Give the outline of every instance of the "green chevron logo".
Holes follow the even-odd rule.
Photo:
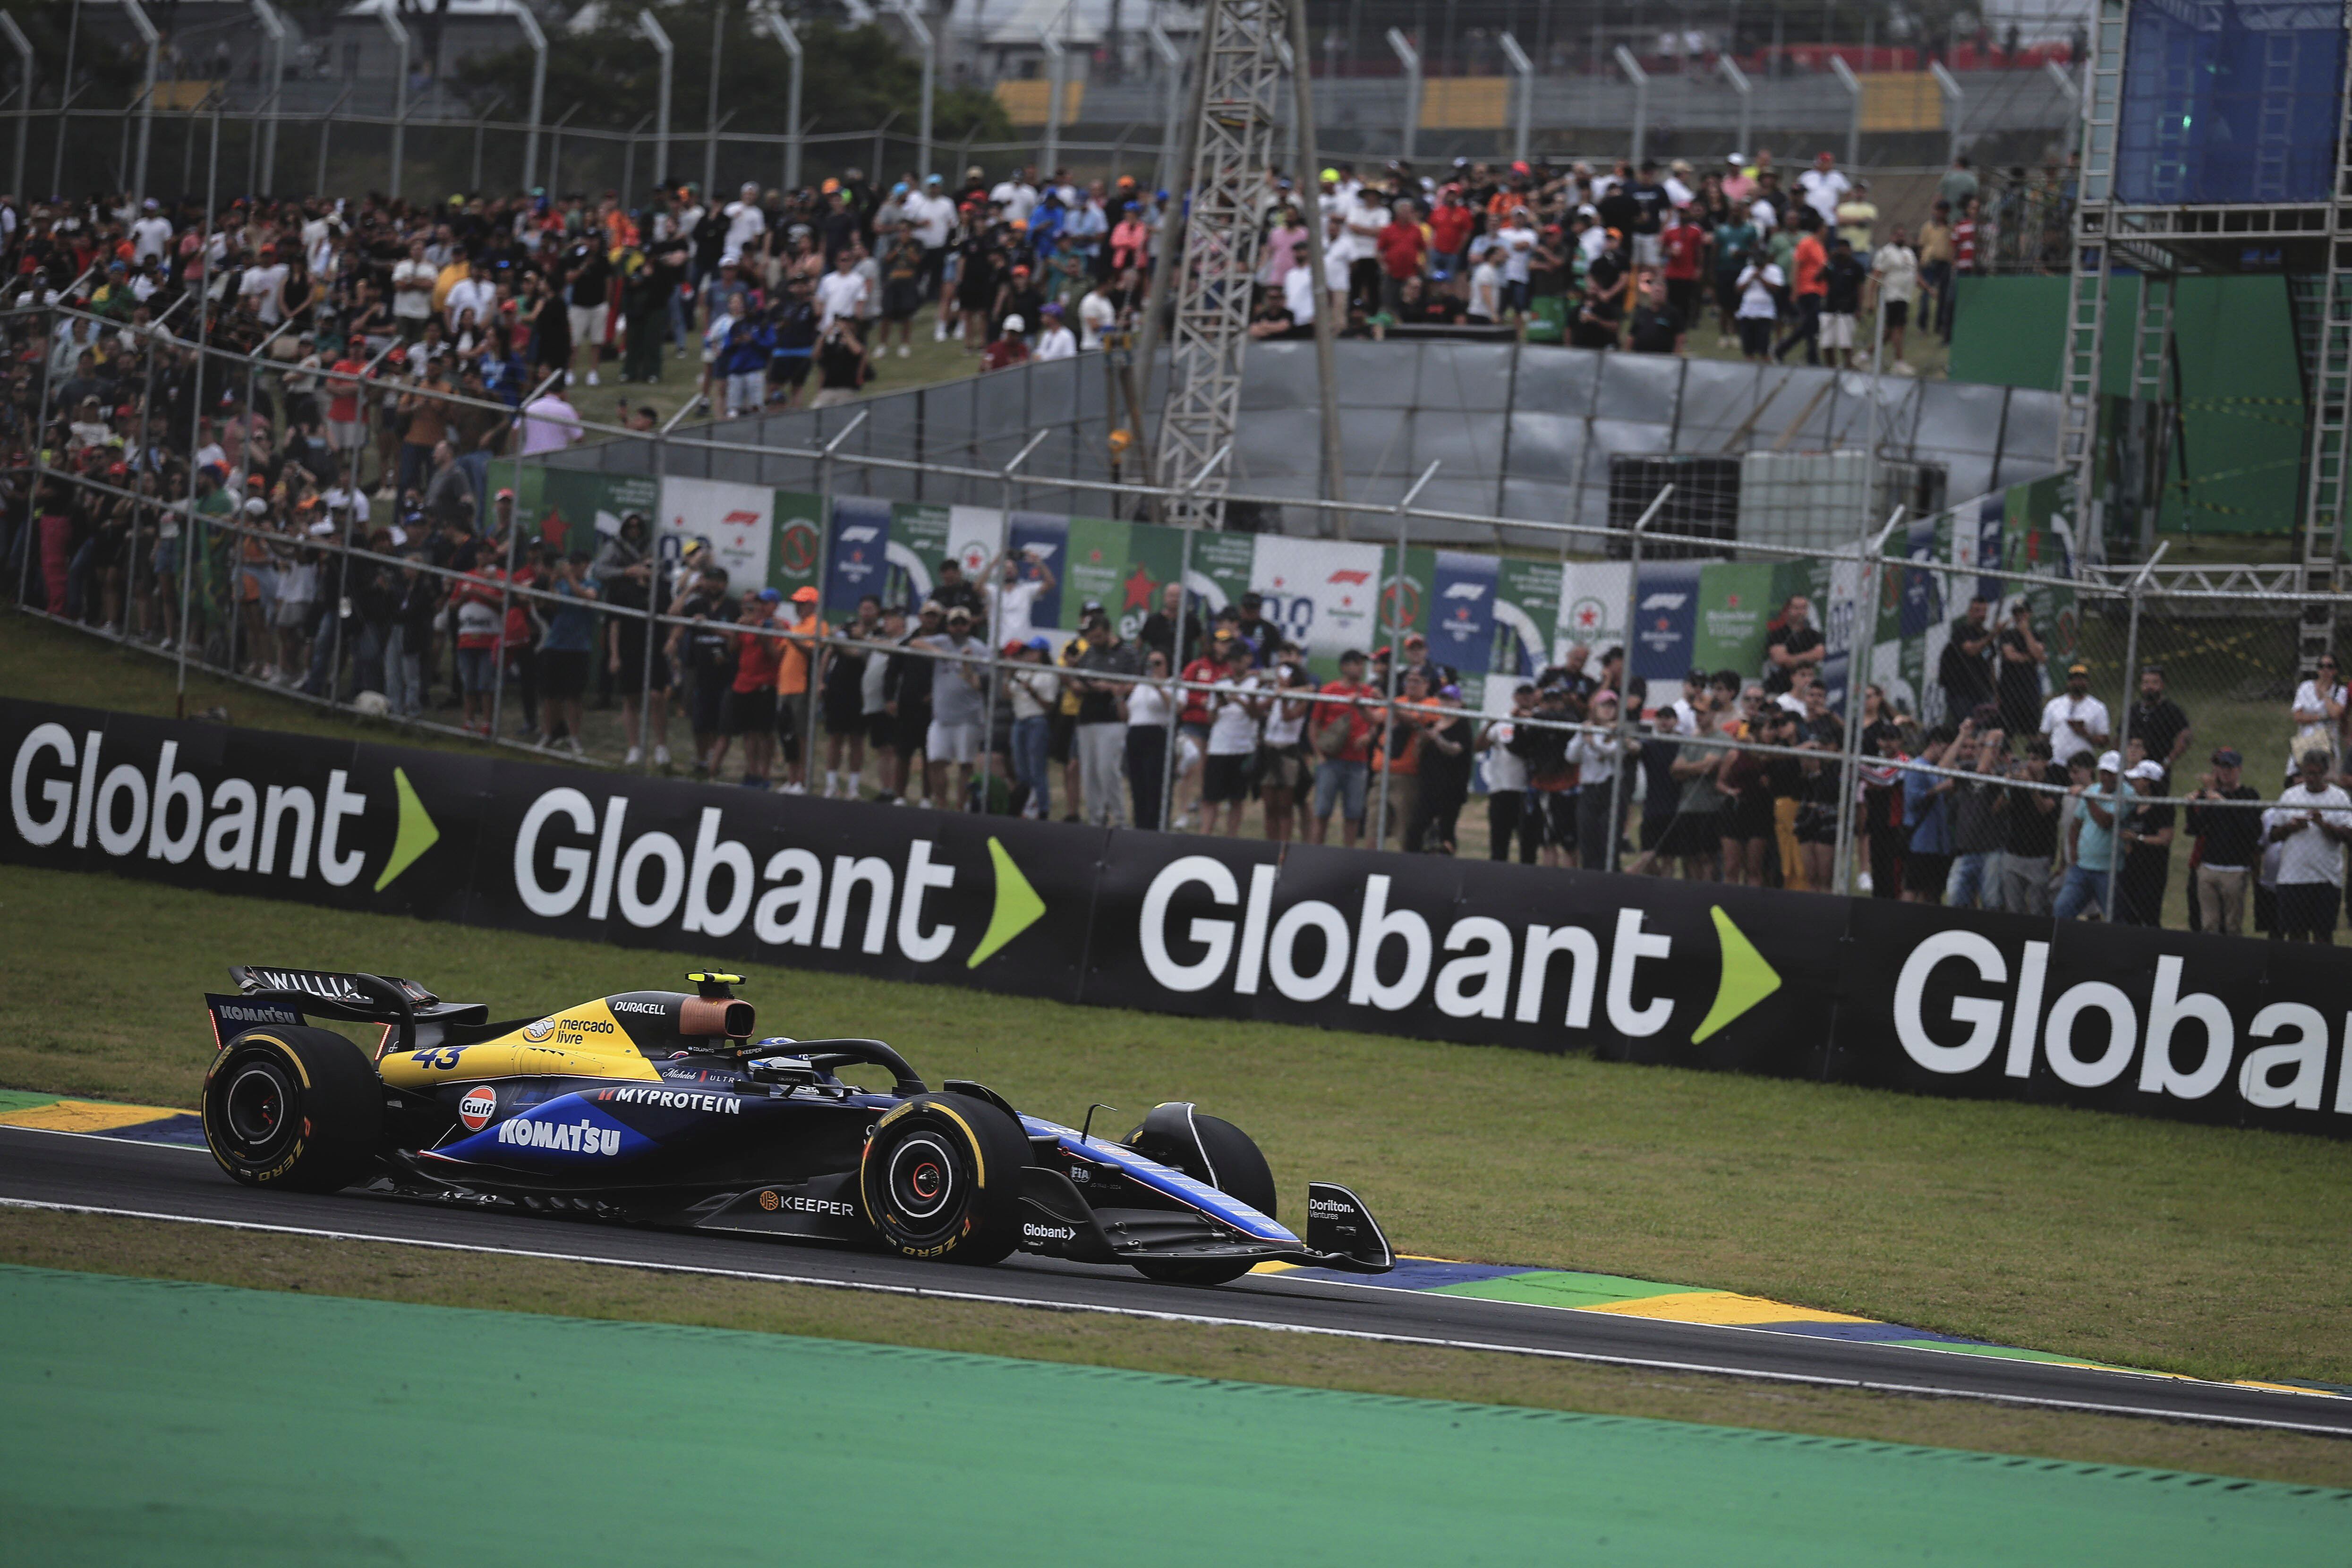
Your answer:
[[[1719,906],[1712,906],[1711,913],[1718,937],[1721,963],[1717,992],[1711,1007],[1691,1037],[1695,1045],[1725,1028],[1779,989],[1782,983],[1780,976]]]
[[[994,873],[994,903],[991,920],[978,945],[967,960],[967,969],[975,968],[1001,950],[1044,915],[1046,906],[997,837],[987,839]]]
[[[394,773],[399,815],[394,848],[373,887],[380,893],[439,840],[439,831],[403,769],[395,767]]]

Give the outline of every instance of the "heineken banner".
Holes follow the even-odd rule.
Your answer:
[[[0,700],[0,751],[9,759],[9,816],[0,861],[665,951],[689,960],[751,961],[1213,1018],[1256,1019],[1835,1081],[1927,1094],[2006,1099],[2346,1137],[2352,1121],[2340,959],[2322,948],[1480,861],[1139,832],[877,806]],[[374,972],[405,970],[396,947],[359,952],[322,927],[299,952],[219,952],[218,961]]]

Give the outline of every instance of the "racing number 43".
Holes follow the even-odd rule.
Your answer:
[[[463,1047],[443,1047],[422,1049],[413,1053],[412,1061],[420,1068],[435,1069],[453,1069],[457,1066]]]

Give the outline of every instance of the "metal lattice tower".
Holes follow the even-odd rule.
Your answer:
[[[1272,161],[1288,20],[1286,5],[1268,0],[1207,0],[1202,16],[1201,114],[1193,132],[1192,180],[1181,245],[1182,270],[1171,282],[1175,297],[1169,389],[1155,451],[1158,483],[1175,489],[1199,482],[1192,500],[1175,506],[1173,520],[1221,526],[1231,467],[1222,463],[1202,480],[1211,462],[1234,440],[1238,415],[1265,174]]]
[[[2344,139],[2352,129],[2352,79],[2347,79],[2344,102],[2339,110],[2336,168],[2326,211],[2326,259],[2306,390],[2309,441],[2303,540],[2303,592],[2332,595],[2343,588],[2343,524],[2352,440],[2347,440],[2347,403],[2352,401],[2352,147]],[[2337,605],[2333,601],[2304,606],[2297,658],[2302,674],[2310,675],[2320,657],[2333,649],[2337,627]]]

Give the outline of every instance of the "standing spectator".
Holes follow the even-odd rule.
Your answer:
[[[2021,594],[2010,604],[2007,617],[1997,639],[1998,668],[1997,692],[2000,726],[2011,735],[2032,734],[2040,730],[2043,706],[2042,671],[2048,652],[2034,630],[2032,605]]]
[[[1955,781],[1948,795],[1954,858],[1947,886],[1947,904],[1960,909],[2000,909],[2000,863],[2004,847],[2006,825],[2001,815],[2010,791],[2001,780],[2006,771],[2003,738],[1998,730],[1983,734],[1970,749],[1955,747],[1948,759],[1951,767],[1971,769],[1970,775]]]
[[[2347,703],[2347,689],[2339,679],[2337,660],[2332,652],[2320,656],[2312,677],[2299,683],[2292,704],[2292,716],[2295,728],[2291,750],[2296,758],[2314,748],[2334,751]]]
[[[687,681],[690,728],[696,750],[693,776],[698,780],[710,778],[712,758],[726,732],[725,703],[736,668],[734,641],[730,625],[740,614],[740,608],[728,595],[730,577],[725,568],[708,562],[683,593],[676,595],[676,613],[688,624],[673,628],[666,650]]]
[[[1122,701],[1135,677],[1146,667],[1138,662],[1135,651],[1118,637],[1107,616],[1098,608],[1087,615],[1080,635],[1085,646],[1075,662],[1078,673],[1072,682],[1079,698],[1076,736],[1086,822],[1101,826],[1126,826],[1119,785],[1129,726],[1121,717]]]
[[[1621,758],[1630,753],[1636,742],[1620,738],[1614,731],[1620,717],[1620,699],[1613,689],[1595,692],[1587,716],[1591,728],[1576,733],[1570,744],[1570,760],[1576,765],[1579,782],[1576,836],[1580,868],[1588,871],[1609,869],[1611,850],[1622,836],[1624,810],[1633,800],[1630,784],[1621,790],[1616,779]]]
[[[2117,818],[2127,813],[2134,793],[2120,777],[2121,759],[2116,752],[2107,750],[2098,754],[2094,768],[2097,782],[2092,788],[2078,782],[2070,785],[2067,830],[2072,862],[2053,903],[2053,917],[2061,921],[2077,919],[2086,911],[2105,911],[2109,882],[2114,869]]]
[[[1163,815],[1162,787],[1173,700],[1167,680],[1169,663],[1155,648],[1144,655],[1144,681],[1125,685],[1118,700],[1125,714],[1123,760],[1132,800],[1134,824],[1139,827],[1157,829]],[[1089,791],[1095,775],[1089,771],[1087,775]],[[1109,780],[1115,789],[1116,775]]]
[[[2119,835],[2125,854],[2116,897],[2116,917],[2118,923],[2151,927],[2159,926],[2177,817],[2172,805],[2151,801],[2135,805]],[[2133,763],[2126,772],[2137,793],[2154,795],[2166,792],[2166,769],[2152,757]]]
[[[1811,620],[1811,602],[1807,596],[1797,594],[1785,602],[1780,615],[1768,635],[1765,692],[1776,696],[1790,692],[1795,674],[1801,669],[1818,672],[1827,655],[1823,634]]]
[[[1921,287],[1919,323],[1923,331],[1929,328],[1932,314],[1934,330],[1949,340],[1947,309],[1951,285],[1951,270],[1954,253],[1950,204],[1939,198],[1933,205],[1930,216],[1921,226],[1917,249]]]
[[[1920,266],[1918,256],[1907,243],[1905,226],[1897,225],[1892,228],[1889,238],[1871,258],[1871,276],[1876,284],[1883,310],[1885,338],[1895,374],[1913,374],[1905,358],[1906,335],[1919,282]]]
[[[1631,321],[1628,345],[1632,353],[1677,355],[1683,352],[1688,321],[1668,302],[1664,283],[1655,274],[1644,274],[1640,282],[1640,299]]]
[[[1285,696],[1269,703],[1261,733],[1257,767],[1266,838],[1278,843],[1288,841],[1307,802],[1303,792],[1310,786],[1313,759],[1305,737],[1314,705],[1299,697]],[[1283,692],[1311,692],[1315,683],[1302,662],[1286,644],[1273,669],[1271,684]]]
[[[1485,759],[1491,859],[1501,862],[1511,858],[1514,841],[1518,841],[1520,863],[1533,866],[1538,860],[1541,829],[1526,815],[1528,764],[1511,747],[1518,724],[1533,714],[1538,691],[1532,683],[1520,681],[1513,691],[1511,716],[1486,723],[1476,743]]]
[[[1904,814],[1907,829],[1905,870],[1906,901],[1942,904],[1954,853],[1948,798],[1956,784],[1952,776],[1927,772],[1974,742],[1973,724],[1964,721],[1956,733],[1952,726],[1940,726],[1928,732],[1914,763],[1903,774]]]
[[[2051,910],[2051,876],[2057,847],[2060,804],[2064,797],[2057,792],[2069,784],[2068,771],[2052,763],[2048,739],[2036,733],[2028,739],[2025,756],[2008,770],[2012,781],[2000,807],[2004,819],[1998,908],[2015,913],[2047,917]],[[2029,783],[2056,786],[2046,790],[2029,787]]]
[[[1727,799],[1718,779],[1727,753],[1719,745],[1707,743],[1717,731],[1717,703],[1710,694],[1702,696],[1693,707],[1696,732],[1682,742],[1668,773],[1679,788],[1674,816],[1658,847],[1659,858],[1681,860],[1684,880],[1716,880],[1722,834],[1722,810]]]
[[[782,640],[771,634],[783,597],[780,590],[767,586],[743,598],[737,623],[735,670],[726,705],[724,732],[713,749],[710,771],[714,783],[719,779],[730,742],[740,738],[743,753],[742,785],[764,791],[768,788],[775,737],[777,705],[776,679],[781,660]]]
[[[1402,316],[1403,286],[1406,280],[1424,275],[1427,240],[1412,202],[1398,201],[1392,208],[1393,218],[1380,230],[1377,238],[1379,266],[1381,269],[1381,305],[1391,316]]]
[[[818,721],[814,710],[815,670],[826,630],[818,613],[819,591],[806,584],[793,591],[779,618],[788,625],[790,634],[781,644],[776,684],[778,695],[778,732],[782,752],[784,780],[779,791],[789,795],[805,793],[807,752],[812,735],[809,726]]]
[[[973,661],[985,658],[987,646],[971,635],[974,619],[971,610],[960,603],[946,612],[944,632],[921,640],[942,656],[929,661],[930,721],[925,744],[929,796],[935,809],[966,810],[972,768],[983,741],[985,666]]]
[[[1942,692],[1945,716],[1955,719],[1973,715],[1979,706],[1996,700],[1996,683],[1993,664],[1993,636],[1989,622],[1989,603],[1979,595],[1971,597],[1963,615],[1953,622],[1938,662],[1937,681]]]
[[[1014,777],[1024,790],[1020,815],[1034,820],[1052,820],[1051,767],[1048,754],[1051,718],[1059,698],[1060,678],[1045,665],[1050,646],[1043,637],[1004,641],[1004,655],[1023,665],[1006,675],[1012,716],[1011,757]]]
[[[549,451],[560,451],[584,438],[582,416],[568,401],[560,384],[551,386],[522,408],[522,456],[530,456]]]
[[[1220,629],[1211,641],[1219,664],[1209,690],[1202,694],[1210,717],[1202,772],[1203,832],[1216,834],[1221,806],[1224,808],[1226,837],[1238,837],[1251,790],[1250,769],[1258,749],[1258,730],[1267,704],[1260,693],[1260,679],[1251,671],[1252,657],[1249,646],[1232,631]]]
[[[1817,154],[1814,166],[1800,173],[1797,178],[1798,193],[1824,227],[1835,224],[1838,207],[1853,186],[1848,176],[1835,167],[1835,159],[1832,153],[1823,151]]]
[[[1322,686],[1319,695],[1328,700],[1317,704],[1308,723],[1309,741],[1318,758],[1313,804],[1307,825],[1308,841],[1318,844],[1327,842],[1328,819],[1336,804],[1340,810],[1344,847],[1356,847],[1365,819],[1372,723],[1363,704],[1381,694],[1364,682],[1367,658],[1360,650],[1349,649],[1339,658],[1339,678]]]
[[[2242,935],[2249,885],[2263,854],[2263,814],[2251,808],[2210,803],[2259,800],[2259,793],[2242,781],[2242,756],[2233,748],[2221,747],[2210,754],[2211,770],[2199,777],[2185,815],[2188,832],[2199,841],[2200,851],[2190,892],[2199,906],[2200,930],[2211,934]]]
[[[2167,777],[2191,743],[2193,730],[2185,712],[2167,696],[2163,668],[2153,664],[2144,667],[2140,674],[2138,698],[2130,714],[2130,737],[2144,743],[2147,756],[2159,764]]]
[[[575,549],[558,563],[549,588],[560,600],[549,612],[538,656],[544,729],[539,739],[541,747],[552,747],[560,739],[575,756],[582,755],[583,703],[596,641],[598,617],[590,607],[599,599],[588,569],[592,557],[585,549]]]
[[[845,319],[836,321],[823,329],[814,354],[820,385],[809,406],[814,408],[835,406],[856,400],[867,373],[868,352],[855,323]]]
[[[1791,254],[1793,320],[1790,331],[1773,350],[1774,360],[1784,360],[1791,348],[1803,343],[1807,364],[1820,365],[1820,327],[1825,300],[1828,253],[1820,237],[1821,219],[1808,207],[1798,214],[1799,237]]]
[[[1861,310],[1864,286],[1869,278],[1868,264],[1859,256],[1843,233],[1831,242],[1823,277],[1822,342],[1832,368],[1858,368],[1857,320]]]
[[[1025,340],[1026,321],[1018,312],[1004,315],[999,335],[988,342],[982,353],[982,371],[994,371],[1027,362],[1031,355]]]
[[[2266,840],[2280,847],[2280,861],[2276,897],[2278,930],[2285,940],[2331,944],[2344,879],[2343,845],[2352,841],[2352,798],[2330,779],[2333,753],[2315,748],[2299,754],[2297,781],[2282,791],[2278,804],[2263,816]]]
[[[2063,766],[2078,754],[2100,752],[2110,743],[2111,723],[2107,710],[2100,700],[2090,695],[2090,672],[2087,665],[2076,661],[2068,668],[2066,691],[2051,699],[2041,715],[2040,731],[2050,739],[2053,761]]]

